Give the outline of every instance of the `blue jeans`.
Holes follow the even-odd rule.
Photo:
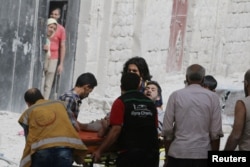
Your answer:
[[[32,163],[31,167],[72,167],[73,159],[73,150],[70,148],[59,147],[55,147],[53,148],[49,148],[37,151],[37,152],[32,155]]]

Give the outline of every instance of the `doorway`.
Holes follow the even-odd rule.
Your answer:
[[[50,16],[50,14],[52,10],[56,8],[60,8],[61,12],[61,16],[59,20],[59,24],[63,25],[65,28],[66,23],[67,11],[68,6],[68,2],[66,1],[50,1],[49,8],[48,19]]]
[[[61,16],[58,22],[65,28],[66,34],[66,52],[64,60],[63,71],[61,75],[56,79],[55,77],[54,81],[55,81],[52,88],[50,96],[50,99],[56,99],[63,93],[71,88],[73,83],[74,63],[75,58],[76,46],[78,28],[79,16],[80,6],[81,0],[50,0],[50,2],[48,8],[48,17],[50,16],[49,15],[53,9],[58,8],[61,10]]]

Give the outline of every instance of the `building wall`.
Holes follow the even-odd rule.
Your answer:
[[[154,80],[158,81],[163,88],[164,102],[166,103],[169,94],[178,87],[183,87],[184,74],[187,66],[194,63],[202,64],[207,70],[208,74],[224,77],[223,80],[230,78],[238,81],[249,66],[248,54],[250,50],[249,44],[250,24],[248,20],[250,13],[250,0],[158,0],[111,0],[107,1],[99,0],[69,1],[66,27],[69,37],[67,41],[67,56],[65,60],[65,70],[61,78],[59,94],[73,86],[77,77],[84,72],[93,72],[98,80],[98,86],[90,98],[100,101],[101,107],[104,101],[112,102],[120,93],[119,83],[124,61],[133,56],[143,56],[147,61]],[[20,112],[25,106],[18,95],[23,94],[28,87],[41,87],[42,54],[42,46],[45,32],[44,27],[47,16],[49,0],[45,1],[34,1],[26,0],[21,2],[7,1],[2,1],[1,11],[0,50],[1,64],[0,69],[1,77],[0,82],[1,86],[0,90],[3,95],[0,99],[0,109]],[[173,41],[173,33],[172,29],[174,21],[173,9],[178,2],[181,11],[182,5],[188,5],[186,16],[186,26],[181,28],[185,31],[183,40],[179,46],[177,42]],[[174,57],[172,52],[173,48],[179,48],[173,51],[183,54],[181,62],[175,62],[168,64],[170,57]],[[179,68],[175,68],[173,64],[177,64]],[[29,5],[24,5],[27,1]],[[80,11],[78,19],[78,9]],[[176,46],[171,45],[176,43]]]
[[[44,55],[45,53],[43,49],[46,39],[46,25],[50,4],[50,0],[24,0],[20,1],[10,0],[8,1],[0,0],[1,5],[0,8],[0,66],[0,110],[8,110],[16,112],[22,112],[27,106],[23,99],[23,95],[28,88],[35,87],[41,89],[43,93],[42,82],[43,75]],[[64,62],[64,70],[58,82],[58,85],[53,87],[51,94],[53,99],[70,88],[72,85],[75,57],[75,53],[77,33],[79,9],[80,0],[69,1],[55,0],[58,2],[67,3],[67,21],[65,25],[67,33],[66,48],[66,56]]]
[[[133,56],[141,56],[145,58],[149,66],[153,79],[159,82],[163,86],[164,103],[174,88],[171,84],[179,85],[180,88],[184,86],[183,81],[186,67],[194,63],[198,63],[204,66],[207,70],[207,74],[218,75],[225,77],[231,77],[231,75],[240,75],[245,72],[248,67],[250,59],[246,59],[250,49],[249,39],[250,27],[247,19],[249,15],[250,5],[250,0],[213,0],[209,1],[205,0],[176,0],[179,4],[188,5],[184,40],[183,43],[183,58],[181,62],[180,70],[167,70],[167,60],[169,55],[171,31],[170,30],[174,0],[147,0],[143,1],[135,0],[112,0],[104,2],[101,0],[82,0],[81,4],[78,34],[78,43],[75,66],[74,81],[80,73],[88,71],[94,73],[97,77],[98,81],[98,85],[91,97],[99,101],[112,100],[120,94],[119,82],[122,69],[124,62],[129,58]]]
[[[120,75],[125,61],[132,56],[142,56],[147,60],[154,79],[164,82],[165,80],[161,76],[157,76],[158,71],[165,71],[166,65],[161,62],[166,62],[169,39],[169,24],[171,17],[172,2],[168,0],[150,1],[120,0],[114,0],[104,3],[100,0],[95,0],[91,1],[82,1],[81,5],[79,25],[78,42],[75,69],[75,79],[80,73],[88,71],[92,72],[97,75],[98,81],[98,86],[95,91],[98,94],[107,98],[113,98],[120,94],[119,81],[120,83]],[[87,8],[87,5],[89,10],[83,10]]]
[[[23,95],[26,90],[31,87],[40,87],[42,78],[41,75],[43,58],[42,55],[42,43],[45,32],[45,17],[47,1],[31,0],[16,1],[12,0],[7,1],[1,0],[0,13],[0,77],[0,110],[8,110],[18,112],[20,112],[27,107],[23,99]]]
[[[210,73],[227,77],[238,72],[245,72],[249,67],[250,59],[247,58],[250,50],[250,38],[248,34],[250,33],[250,23],[246,20],[250,15],[250,0],[214,0],[210,1],[202,0],[197,0],[195,1],[190,1],[189,7],[189,11],[185,49],[186,47],[185,58],[185,64],[200,63],[204,65]]]

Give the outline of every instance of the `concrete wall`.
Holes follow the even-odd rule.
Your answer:
[[[247,20],[250,15],[250,0],[213,0],[209,1],[203,0],[196,0],[194,1],[190,1],[189,7],[189,11],[185,49],[186,47],[185,58],[185,63],[186,65],[197,62],[203,64],[207,69],[209,73],[230,77],[233,73],[240,72],[245,72],[249,67],[250,59],[247,58],[250,51],[250,39],[249,35],[250,31],[250,24]]]
[[[81,4],[79,24],[74,79],[74,83],[79,74],[87,71],[92,72],[97,76],[98,82],[98,86],[90,96],[89,100],[94,102],[97,107],[101,108],[107,106],[105,101],[111,102],[120,94],[120,90],[119,86],[120,76],[124,62],[129,58],[133,56],[141,56],[145,58],[148,63],[153,79],[159,82],[163,89],[164,104],[166,103],[169,95],[175,90],[184,86],[183,82],[186,67],[194,63],[198,63],[204,66],[207,70],[207,74],[215,75],[218,79],[220,89],[228,89],[228,84],[226,88],[221,88],[220,81],[229,78],[229,82],[237,82],[249,66],[248,54],[250,50],[249,38],[250,28],[249,23],[247,20],[250,14],[250,0],[188,0],[175,1],[182,5],[188,4],[183,50],[183,58],[180,66],[180,70],[167,70],[167,63],[169,56],[171,31],[170,31],[174,0],[111,0],[103,2],[102,0],[82,0]],[[233,83],[229,83],[233,87]]]
[[[98,77],[98,86],[95,91],[99,96],[112,99],[121,93],[119,86],[120,76],[124,62],[129,58],[133,56],[143,56],[147,61],[154,79],[165,83],[164,77],[157,75],[160,72],[165,72],[166,67],[165,62],[166,62],[169,37],[169,25],[171,17],[172,1],[166,0],[162,0],[154,1],[150,0],[146,1],[122,0],[111,0],[104,3],[100,0],[92,0],[91,2],[86,0],[87,1],[81,1],[81,5],[78,34],[78,44],[76,53],[75,76],[75,80],[80,73],[88,71],[93,72]]]
[[[213,0],[209,1],[205,0],[187,0],[177,1],[181,4],[188,4],[187,20],[184,39],[183,58],[181,65],[181,70],[177,71],[171,70],[167,72],[167,60],[169,56],[170,42],[171,31],[170,31],[173,6],[174,0],[147,0],[143,1],[135,0],[111,0],[104,2],[101,0],[82,0],[81,2],[76,56],[74,78],[74,82],[79,74],[88,71],[92,72],[97,75],[98,81],[98,86],[95,91],[98,95],[112,98],[119,94],[119,84],[120,74],[124,62],[129,58],[133,56],[143,56],[148,62],[153,79],[158,81],[165,89],[166,98],[172,90],[171,84],[172,80],[180,79],[180,86],[183,86],[184,74],[187,66],[194,63],[200,63],[206,68],[208,74],[217,75],[230,78],[239,76],[248,68],[249,60],[247,56],[250,49],[249,44],[249,34],[250,32],[248,18],[250,7],[250,0]]]
[[[10,0],[8,1],[0,0],[1,5],[0,8],[0,74],[0,82],[0,110],[8,110],[16,112],[22,112],[27,106],[23,99],[23,94],[28,88],[35,87],[40,88],[43,92],[42,84],[44,57],[44,52],[43,48],[46,38],[46,23],[48,15],[50,3],[50,0],[24,0],[20,1]],[[55,95],[59,95],[67,90],[71,88],[72,84],[75,58],[75,53],[77,33],[79,9],[80,0],[76,0],[67,2],[65,0],[62,2],[67,4],[67,19],[65,27],[67,32],[66,53],[64,64],[64,70],[59,80],[60,80],[59,84],[53,88],[51,94],[53,99]],[[55,0],[59,2],[63,0]],[[55,91],[57,87],[57,92]]]
[[[45,32],[45,24],[46,20],[45,17],[46,13],[47,1],[31,0],[16,1],[12,0],[7,1],[1,0],[0,13],[0,77],[0,110],[8,110],[17,112],[21,112],[26,106],[23,97],[24,92],[30,87],[40,87],[42,78],[41,75],[43,58],[42,55],[42,45]]]
[[[120,94],[119,81],[124,62],[132,56],[143,56],[147,61],[154,80],[158,81],[163,88],[164,104],[166,103],[169,94],[177,88],[183,87],[184,74],[187,66],[194,63],[199,63],[206,67],[208,74],[219,76],[223,81],[226,77],[238,82],[248,67],[249,61],[248,56],[250,49],[250,26],[248,20],[250,13],[250,0],[170,0],[110,0],[106,1],[100,0],[69,1],[66,29],[70,35],[67,41],[67,55],[65,65],[65,70],[61,78],[60,93],[73,87],[76,79],[81,73],[89,71],[94,73],[98,80],[98,86],[90,97],[98,102],[102,108],[104,101],[112,102]],[[47,16],[49,0],[45,1],[36,1],[24,0],[22,4],[18,2],[1,0],[1,14],[0,18],[2,27],[0,31],[0,51],[1,61],[0,72],[2,76],[0,80],[2,94],[6,95],[0,98],[0,110],[15,110],[23,108],[24,104],[18,100],[25,90],[30,86],[40,87],[42,60],[42,48],[44,28],[43,30],[44,20]],[[172,54],[171,49],[172,36],[171,26],[173,22],[173,9],[176,3],[188,6],[183,45],[178,49],[183,49],[182,59],[177,70],[167,63]],[[21,5],[26,3],[30,5]]]

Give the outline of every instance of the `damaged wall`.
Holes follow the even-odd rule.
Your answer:
[[[0,76],[1,74],[0,83],[1,87],[0,88],[0,106],[1,110],[21,111],[24,109],[25,105],[23,98],[24,92],[30,87],[34,86],[39,87],[42,78],[36,76],[41,76],[42,64],[41,56],[42,40],[45,31],[45,19],[47,1],[31,0],[16,1],[14,0],[5,1],[1,0],[0,13],[0,21],[1,25],[0,34]]]

